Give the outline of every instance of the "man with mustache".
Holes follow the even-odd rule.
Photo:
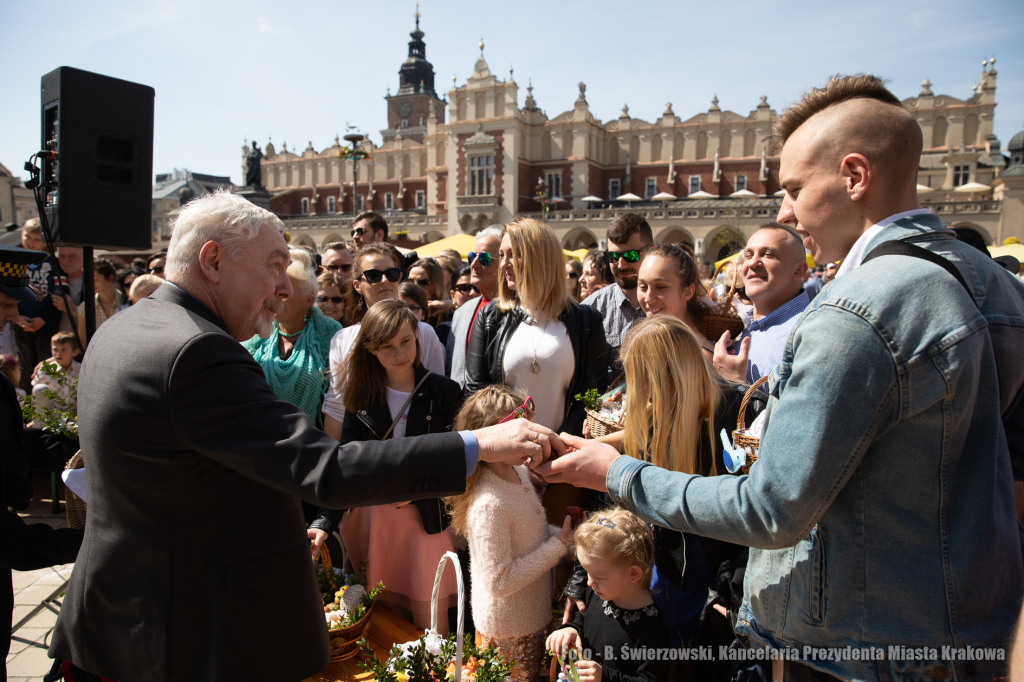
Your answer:
[[[602,315],[608,350],[607,360],[610,384],[620,372],[618,360],[622,339],[631,327],[646,316],[638,303],[637,291],[638,273],[646,252],[654,245],[651,227],[641,215],[634,213],[627,213],[614,217],[607,232],[608,249],[605,254],[616,282],[599,290],[585,299],[581,304],[593,306]]]
[[[565,449],[552,432],[522,419],[475,432],[448,433],[342,446],[317,428],[301,409],[276,398],[260,368],[239,342],[255,334],[269,334],[281,301],[292,294],[283,224],[273,214],[225,191],[186,204],[175,222],[167,255],[166,282],[155,293],[105,323],[94,337],[80,375],[80,440],[87,473],[88,520],[82,549],[54,633],[50,654],[94,674],[117,680],[183,681],[302,680],[327,667],[329,652],[321,598],[310,560],[301,500],[335,509],[459,494],[478,461],[541,462],[547,454]]]

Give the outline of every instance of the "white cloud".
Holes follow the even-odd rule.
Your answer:
[[[286,34],[290,32],[290,29],[284,28],[279,28],[270,23],[265,17],[259,16],[261,17],[257,17],[257,23],[259,32],[263,33]]]

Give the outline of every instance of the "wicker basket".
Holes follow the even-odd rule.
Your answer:
[[[724,301],[720,301],[717,305],[708,308],[701,322],[701,326],[705,337],[713,343],[717,342],[725,331],[729,331],[734,340],[743,332],[744,326],[742,320],[736,311],[733,301],[736,289],[738,267],[734,267],[734,273],[729,292]],[[717,276],[728,263],[723,263],[714,273],[713,280]]]
[[[589,437],[595,439],[623,430],[624,426],[615,421],[608,418],[593,410],[586,409],[587,416],[586,421],[589,432]]]
[[[733,433],[733,444],[745,451],[747,459],[745,464],[741,467],[744,474],[749,474],[750,467],[758,460],[759,438],[748,435],[748,430],[745,426],[745,413],[747,406],[755,391],[769,379],[768,374],[754,382],[745,394],[740,407],[737,423],[737,428]]]
[[[83,529],[86,521],[87,504],[69,488],[65,487],[65,503],[68,526],[73,529]],[[85,468],[81,450],[78,450],[66,464],[65,469],[69,470]]]
[[[367,635],[370,624],[371,616],[376,604],[373,604],[357,622],[344,628],[329,631],[330,653],[330,662],[334,663],[347,660],[356,656],[360,651],[358,642]],[[332,571],[331,557],[326,543],[323,543],[317,556],[326,571]]]

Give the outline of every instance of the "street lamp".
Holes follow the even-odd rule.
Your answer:
[[[358,161],[369,157],[368,153],[361,148],[359,144],[366,136],[356,133],[345,135],[343,139],[351,144],[343,147],[338,153],[339,157],[352,161],[353,169],[352,188],[353,216],[357,214],[358,210],[356,198],[357,174]]]

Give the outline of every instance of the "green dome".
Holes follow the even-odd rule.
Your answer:
[[[1020,151],[1024,150],[1024,129],[1012,137],[1008,144],[1007,149],[1009,152]]]

